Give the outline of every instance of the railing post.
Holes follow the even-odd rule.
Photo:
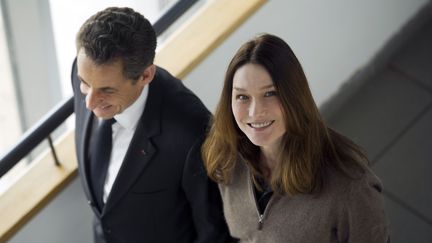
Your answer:
[[[58,157],[56,153],[55,149],[53,145],[53,142],[51,136],[48,136],[47,138],[48,140],[52,155],[53,155],[53,158],[56,166],[61,166],[60,161],[59,163]]]

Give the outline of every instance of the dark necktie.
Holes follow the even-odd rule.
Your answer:
[[[101,124],[98,127],[93,140],[93,144],[91,152],[90,165],[90,174],[94,195],[100,211],[103,207],[103,190],[109,162],[111,153],[112,143],[112,125],[116,120],[113,118],[106,120],[102,120]]]

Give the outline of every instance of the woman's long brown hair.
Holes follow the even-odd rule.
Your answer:
[[[283,110],[286,130],[283,136],[280,149],[279,162],[273,171],[270,183],[275,193],[293,195],[300,193],[309,193],[320,190],[325,182],[326,168],[331,167],[348,176],[353,176],[353,169],[362,173],[367,159],[362,149],[347,138],[327,127],[323,121],[310,91],[306,77],[298,60],[287,43],[275,35],[263,34],[249,41],[240,48],[231,60],[226,73],[222,93],[213,118],[208,135],[203,145],[202,150],[204,161],[209,177],[218,183],[229,184],[235,164],[241,159],[247,163],[255,179],[262,176],[259,167],[260,150],[258,146],[254,145],[238,127],[233,116],[231,105],[233,78],[236,71],[245,64],[250,63],[261,65],[265,68],[272,78]]]

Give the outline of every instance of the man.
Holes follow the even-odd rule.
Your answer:
[[[85,193],[94,212],[94,238],[97,243],[125,242],[129,243],[138,242],[188,243],[195,242],[226,242],[229,238],[221,207],[221,201],[217,186],[206,177],[200,154],[200,148],[210,114],[200,100],[178,80],[161,68],[153,64],[156,45],[156,36],[151,24],[140,14],[129,8],[116,8],[112,7],[97,13],[85,22],[79,31],[76,41],[77,57],[72,68],[72,81],[75,97],[76,131],[76,147],[80,173]]]

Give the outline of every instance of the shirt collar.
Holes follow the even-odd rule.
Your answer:
[[[149,85],[145,85],[140,95],[137,100],[133,103],[121,113],[114,116],[118,124],[124,128],[129,129],[135,129],[138,122],[142,114],[147,100],[149,88]]]

